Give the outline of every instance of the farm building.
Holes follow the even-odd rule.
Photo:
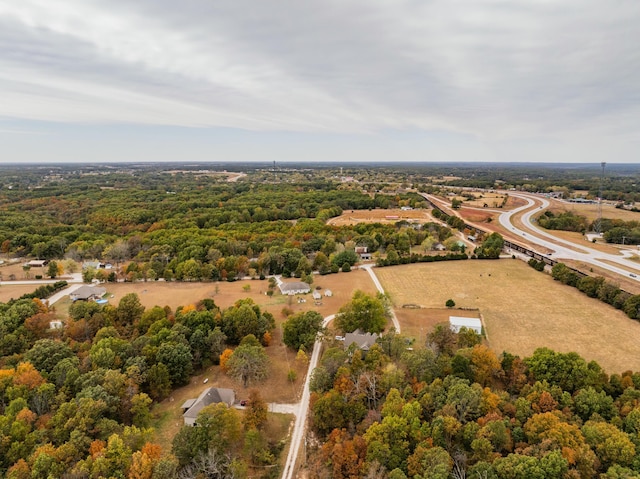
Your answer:
[[[320,300],[322,296],[321,295],[318,291],[314,291],[312,295],[313,299],[316,300]]]
[[[330,289],[326,289],[324,292],[325,297],[331,297],[333,294],[331,290]]]
[[[462,327],[472,330],[479,334],[482,334],[482,324],[480,319],[476,318],[458,317],[454,316],[450,316],[449,319],[450,329],[458,334]]]
[[[357,246],[355,249],[356,254],[358,255],[361,260],[371,260],[371,254],[372,253],[368,252],[368,247],[366,246]]]
[[[211,387],[206,389],[195,399],[188,399],[182,404],[184,425],[194,426],[199,412],[205,407],[211,404],[218,403],[224,403],[231,408],[235,401],[235,393],[232,389],[218,388]]]
[[[85,285],[74,291],[69,296],[72,301],[82,300],[87,301],[94,301],[99,299],[106,293],[106,289],[101,287],[89,286]]]
[[[31,267],[43,267],[47,265],[48,264],[48,260],[32,260],[28,262],[24,265]]]
[[[286,283],[280,283],[279,287],[282,294],[286,295],[305,294],[310,292],[310,284],[303,282],[288,282]]]
[[[360,349],[365,352],[369,350],[371,346],[375,343],[379,335],[374,333],[366,333],[359,330],[355,331],[347,334],[346,333],[343,345],[344,349],[348,349],[351,344],[355,343],[358,347]]]

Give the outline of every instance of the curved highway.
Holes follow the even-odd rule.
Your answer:
[[[501,212],[499,219],[501,225],[512,233],[536,244],[554,251],[553,257],[582,261],[621,275],[634,278],[640,281],[636,273],[640,274],[640,265],[618,255],[602,252],[589,247],[564,240],[532,225],[532,216],[549,206],[549,202],[545,199],[520,193],[509,192],[510,195],[526,200],[527,204],[510,211]],[[512,223],[512,217],[516,214],[524,211],[522,221],[525,231]],[[541,201],[541,206],[537,208],[534,200]],[[614,262],[616,265],[609,264]]]

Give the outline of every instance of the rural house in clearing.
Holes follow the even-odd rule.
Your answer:
[[[374,333],[366,333],[359,330],[354,331],[346,334],[343,345],[344,349],[348,349],[351,344],[355,343],[358,348],[364,352],[368,351],[370,348],[376,341],[379,335]]]
[[[476,318],[459,317],[453,316],[449,317],[450,328],[454,333],[459,333],[462,327],[472,330],[478,334],[482,334],[482,324],[480,319]]]
[[[187,425],[194,426],[199,412],[205,407],[215,403],[224,403],[231,408],[235,401],[235,392],[230,389],[209,387],[202,392],[196,399],[189,399],[184,402],[181,407],[183,411],[183,416],[184,424]]]
[[[299,282],[290,282],[282,283],[278,286],[280,290],[283,295],[287,295],[304,294],[309,293],[311,289],[308,283],[297,281]]]
[[[85,285],[74,291],[69,296],[72,301],[82,300],[87,301],[94,301],[99,299],[106,293],[106,289],[101,287],[89,286]]]
[[[364,261],[367,260],[371,260],[371,256],[372,257],[370,252],[368,252],[368,247],[366,246],[358,246],[354,248],[356,253],[360,258],[360,259]]]

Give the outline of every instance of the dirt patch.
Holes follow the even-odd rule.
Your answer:
[[[507,351],[524,356],[530,355],[536,348],[545,346],[561,352],[576,351],[588,360],[595,360],[608,372],[640,369],[640,344],[636,339],[640,334],[640,323],[631,320],[623,313],[597,300],[586,297],[576,289],[556,282],[548,275],[537,272],[519,260],[469,261],[408,265],[376,269],[376,273],[395,305],[416,302],[428,308],[442,308],[449,297],[453,299],[458,307],[479,309],[483,316],[491,347],[498,353]],[[421,311],[396,309],[398,315],[415,314]]]

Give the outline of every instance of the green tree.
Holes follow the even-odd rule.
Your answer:
[[[336,328],[343,332],[352,332],[359,329],[365,332],[378,333],[383,331],[389,315],[384,297],[382,295],[372,296],[359,290],[354,293],[351,301],[342,307],[340,309],[335,321]]]
[[[42,339],[37,341],[29,351],[25,354],[25,358],[33,364],[35,368],[42,372],[50,373],[57,364],[66,358],[74,356],[73,352],[68,345],[58,340],[46,339]]]
[[[145,310],[144,306],[140,302],[139,297],[134,293],[129,293],[122,297],[118,305],[116,314],[117,316],[118,325],[127,331],[131,328],[133,324],[139,322]]]
[[[226,364],[229,376],[242,381],[244,387],[246,388],[249,382],[255,382],[264,380],[268,376],[269,368],[269,359],[262,346],[243,341],[233,352]]]
[[[317,311],[307,311],[298,313],[290,317],[283,325],[283,340],[286,345],[294,350],[298,350],[302,347],[307,351],[311,349],[316,339],[318,333],[322,330],[323,318]]]
[[[484,240],[481,246],[476,250],[476,254],[478,258],[483,259],[495,259],[499,258],[499,256],[504,246],[504,239],[499,233],[495,232],[487,236]]]
[[[51,279],[55,279],[57,277],[58,273],[58,263],[55,261],[50,261],[47,268],[47,274]]]
[[[182,385],[187,383],[192,370],[192,364],[193,358],[189,346],[177,342],[169,341],[161,344],[157,352],[157,360],[165,365],[169,373],[171,383],[175,385]]]

